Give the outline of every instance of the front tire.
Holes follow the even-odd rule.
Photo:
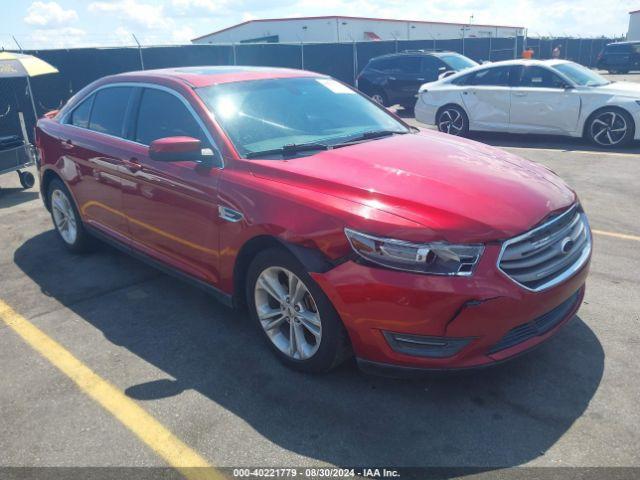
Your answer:
[[[346,332],[338,315],[328,298],[303,267],[293,256],[283,249],[272,248],[258,254],[249,267],[246,285],[246,300],[252,318],[272,349],[284,364],[297,370],[314,373],[327,372],[341,363],[348,355],[349,350]]]
[[[85,230],[72,197],[63,182],[58,179],[53,179],[48,188],[48,200],[50,207],[52,220],[58,237],[69,251],[75,253],[82,253],[90,250],[92,245],[92,239]]]
[[[450,105],[444,107],[438,111],[436,118],[436,125],[439,131],[445,133],[457,136],[467,136],[469,129],[469,122],[468,117],[463,109],[455,105]]]
[[[632,117],[624,110],[613,108],[605,108],[596,112],[589,117],[586,127],[586,137],[593,143],[601,147],[608,148],[613,148],[625,146],[634,138],[635,132],[635,126]]]

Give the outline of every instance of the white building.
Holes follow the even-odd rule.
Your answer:
[[[269,42],[278,43],[315,43],[393,40],[421,40],[467,38],[472,37],[512,37],[524,35],[524,27],[454,23],[339,16],[311,17],[251,20],[193,39],[193,44],[219,44]]]
[[[627,41],[636,41],[640,40],[640,10],[630,12],[629,24],[627,36]]]

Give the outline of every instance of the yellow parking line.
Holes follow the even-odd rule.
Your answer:
[[[143,442],[186,478],[190,480],[213,479],[225,478],[201,456],[176,437],[165,427],[125,394],[95,373],[61,345],[47,335],[41,330],[15,311],[10,306],[0,299],[0,318],[30,346],[75,383],[79,389],[95,401],[135,434]]]
[[[640,241],[640,236],[637,236],[628,234],[624,234],[613,232],[604,231],[598,230],[592,230],[592,233],[600,235],[623,239],[628,240]]]

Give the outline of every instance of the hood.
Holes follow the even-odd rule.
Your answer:
[[[323,152],[310,156],[283,161],[254,161],[251,166],[255,175],[325,193],[385,211],[425,226],[418,234],[423,241],[475,242],[496,240],[512,237],[533,227],[552,212],[569,207],[576,199],[574,193],[563,181],[549,170],[504,151],[475,142],[435,132],[424,131],[414,134],[398,135]]]
[[[640,98],[640,84],[638,83],[619,81],[621,82],[616,81],[603,86],[595,87],[588,87],[597,91],[609,93],[615,95],[623,95],[636,97]]]

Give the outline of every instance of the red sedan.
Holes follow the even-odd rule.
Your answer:
[[[553,335],[577,310],[584,294],[592,243],[588,221],[574,192],[550,170],[489,146],[435,132],[417,130],[347,86],[325,75],[295,70],[242,67],[195,67],[129,73],[103,78],[80,91],[62,109],[39,120],[36,133],[42,194],[62,243],[73,252],[85,251],[94,237],[109,241],[130,253],[213,292],[228,305],[246,307],[275,353],[288,365],[306,371],[327,371],[354,353],[361,367],[375,371],[464,368],[491,364],[522,353]]]

